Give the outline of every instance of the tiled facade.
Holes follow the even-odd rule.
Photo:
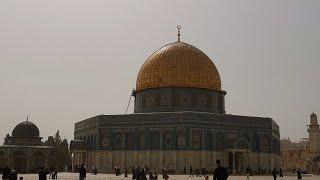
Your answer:
[[[148,113],[121,115],[101,115],[76,123],[75,128],[75,140],[86,140],[88,151],[74,151],[74,166],[78,166],[82,163],[86,163],[89,167],[94,165],[104,172],[112,172],[115,165],[119,165],[122,167],[140,166],[145,165],[152,168],[159,169],[163,168],[172,169],[178,172],[182,172],[184,167],[205,167],[209,169],[215,168],[215,159],[221,159],[225,166],[228,166],[230,170],[244,171],[246,167],[251,166],[255,171],[259,168],[269,170],[280,165],[279,129],[275,122],[269,118],[264,118],[195,112],[173,112],[169,113]]]

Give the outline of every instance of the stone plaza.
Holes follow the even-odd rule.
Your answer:
[[[87,176],[87,180],[127,180],[131,179],[132,175],[130,173],[127,178],[124,178],[124,176],[116,176],[113,174],[102,174],[94,175],[88,174]],[[172,180],[202,180],[205,178],[203,177],[190,177],[187,175],[170,175],[169,179]],[[78,174],[76,173],[59,173],[58,175],[58,179],[65,180],[75,180],[79,179]],[[20,178],[22,176],[24,180],[37,180],[38,176],[35,174],[22,174],[24,175],[19,175]],[[250,180],[268,180],[273,178],[270,176],[252,176],[251,175]],[[303,180],[316,180],[320,179],[320,176],[312,175],[305,175],[307,176],[303,176]],[[247,176],[229,176],[228,180],[245,180]],[[280,180],[295,180],[298,178],[292,174],[289,175],[282,178],[277,178]],[[160,180],[163,178],[159,175],[158,179]],[[212,175],[210,175],[208,179],[212,179]]]

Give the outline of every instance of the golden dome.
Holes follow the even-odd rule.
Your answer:
[[[138,74],[136,85],[136,91],[152,88],[167,87],[191,87],[211,89],[221,91],[221,82],[220,78],[219,73],[216,67],[209,57],[197,48],[189,44],[177,41],[179,42],[169,44],[161,48],[152,54],[145,62],[141,68]]]

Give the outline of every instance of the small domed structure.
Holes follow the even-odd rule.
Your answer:
[[[0,159],[8,159],[8,164],[15,167],[15,170],[19,173],[33,173],[40,167],[47,167],[49,161],[51,167],[56,167],[57,162],[54,160],[58,157],[53,153],[57,150],[55,147],[45,145],[42,141],[42,137],[39,136],[39,129],[34,123],[30,122],[27,117],[27,121],[21,122],[14,128],[12,132],[12,136],[8,135],[5,138],[3,146],[0,146],[0,157],[2,152],[9,152],[1,155]]]
[[[310,119],[317,119],[317,115],[313,112],[310,116]]]
[[[13,137],[39,137],[39,130],[37,126],[33,123],[29,121],[25,121],[20,123],[13,129],[12,134]]]

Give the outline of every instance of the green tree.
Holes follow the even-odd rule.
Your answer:
[[[61,143],[61,139],[59,130],[58,129],[54,137],[54,142],[55,140],[56,145],[60,145]]]
[[[43,143],[44,145],[54,147],[56,148],[55,155],[55,159],[58,170],[62,170],[63,171],[65,166],[70,166],[71,164],[71,153],[70,153],[67,139],[65,139],[61,140],[61,138],[59,130],[54,134],[56,135],[52,136],[49,136],[47,140]]]

